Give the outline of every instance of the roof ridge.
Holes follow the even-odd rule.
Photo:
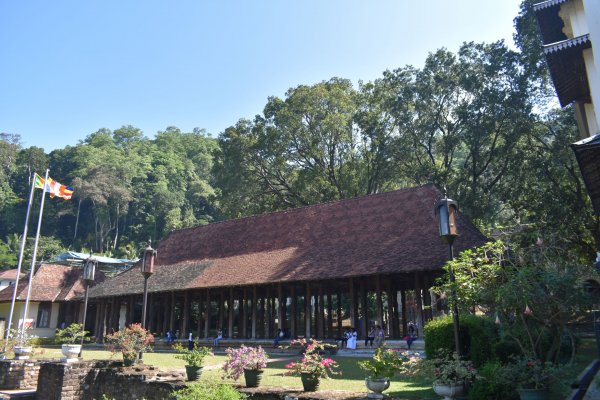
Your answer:
[[[423,185],[401,188],[385,192],[368,194],[364,195],[319,203],[281,210],[268,212],[260,214],[229,219],[209,223],[204,225],[200,225],[172,230],[161,241],[161,242],[165,241],[172,233],[202,228],[203,227],[219,225],[227,223],[232,223],[244,220],[256,219],[270,215],[284,214],[288,213],[297,212],[309,208],[318,208],[328,206],[335,204],[346,203],[356,201],[370,197],[378,197],[400,192],[415,191],[427,187],[432,186],[437,189],[434,183],[428,183]]]

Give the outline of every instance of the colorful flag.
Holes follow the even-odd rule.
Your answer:
[[[73,190],[70,186],[63,185],[49,177],[48,178],[47,182],[44,183],[44,179],[40,177],[37,173],[35,173],[34,180],[34,184],[35,188],[39,188],[44,190],[46,192],[50,193],[50,197],[52,198],[56,196],[60,197],[66,200],[70,200],[73,194]]]

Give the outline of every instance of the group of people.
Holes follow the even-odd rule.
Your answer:
[[[373,347],[374,344],[378,348],[382,346],[385,340],[385,332],[380,325],[374,325],[370,330],[365,340],[365,347],[369,346]]]

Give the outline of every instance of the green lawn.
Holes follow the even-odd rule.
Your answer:
[[[344,390],[358,392],[367,392],[364,382],[364,372],[358,368],[357,362],[366,358],[348,357],[333,357],[339,364],[341,373],[328,380],[321,380],[320,389],[327,390]],[[407,379],[395,378],[386,393],[395,397],[415,400],[438,399],[431,389],[431,381],[411,378]],[[302,387],[299,377],[282,375],[285,371],[284,366],[291,361],[299,359],[299,356],[288,357],[288,356],[275,355],[273,360],[269,364],[263,375],[262,385],[279,387],[298,388]],[[176,359],[174,353],[144,353],[144,363],[167,369],[172,368],[184,368],[185,361]],[[225,361],[226,357],[220,354],[205,358],[205,368],[202,375],[202,380],[221,380],[222,370],[218,367]],[[111,352],[100,350],[92,350],[84,349],[83,358],[87,360],[97,359],[111,359]],[[36,358],[61,358],[62,355],[59,348],[38,348]],[[121,359],[119,355],[114,355],[112,359],[119,360]]]

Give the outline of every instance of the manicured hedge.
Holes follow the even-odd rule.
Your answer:
[[[459,320],[460,329],[459,333],[463,356],[464,355],[472,361],[476,367],[481,366],[489,360],[494,359],[494,346],[499,341],[497,329],[491,318],[469,314],[461,314]],[[426,325],[424,330],[425,340],[425,350],[428,357],[436,357],[440,355],[440,350],[444,353],[455,351],[454,339],[453,322],[452,315],[437,318],[432,320]]]

